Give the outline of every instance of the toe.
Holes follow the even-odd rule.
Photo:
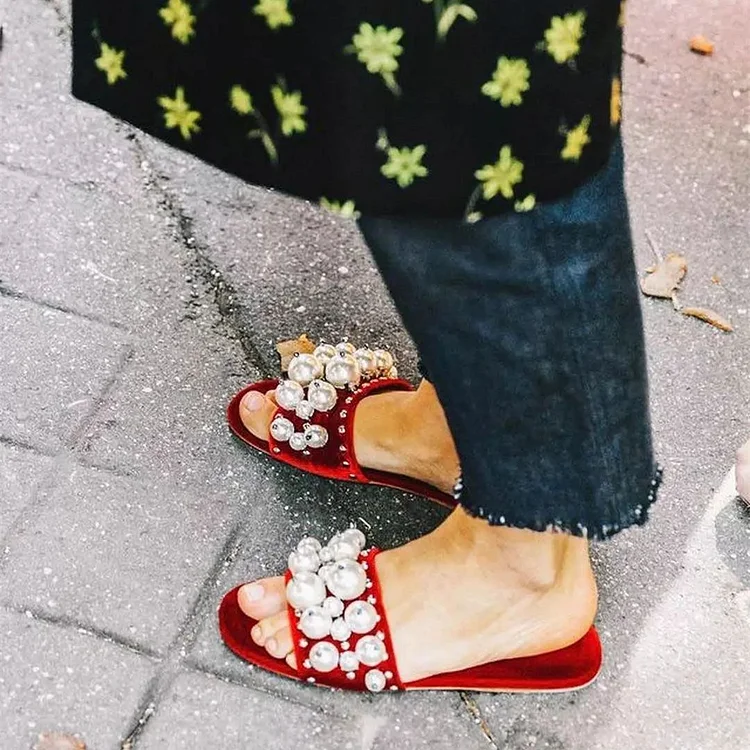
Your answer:
[[[268,440],[270,424],[277,407],[273,397],[274,392],[264,394],[257,391],[250,391],[241,399],[239,411],[242,423],[252,434],[263,440]]]
[[[248,617],[259,621],[285,611],[286,607],[285,594],[285,586],[283,577],[276,577],[256,581],[241,587],[238,593],[238,602],[241,609]]]
[[[283,659],[292,652],[294,647],[288,617],[286,612],[282,612],[262,622],[263,630],[273,630],[273,633],[266,639],[264,644],[267,651],[271,656],[279,659]]]

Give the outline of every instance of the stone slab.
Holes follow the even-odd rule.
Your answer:
[[[114,635],[149,651],[164,652],[179,632],[232,527],[234,509],[213,501],[210,496],[176,492],[169,482],[141,483],[101,471],[71,466],[61,476],[56,491],[21,524],[6,542],[6,554],[0,577],[0,598],[10,605],[72,620]]]
[[[136,715],[139,703],[154,670],[154,664],[147,658],[71,628],[59,627],[19,614],[0,611],[0,725],[2,729],[2,746],[8,750],[29,750],[40,733],[54,731],[78,734],[91,750],[119,747]]]
[[[24,301],[0,297],[0,349],[4,353],[0,360],[0,435],[36,446],[47,451],[56,451],[62,446],[91,411],[107,382],[115,374],[125,350],[125,338],[121,332],[93,322]]]

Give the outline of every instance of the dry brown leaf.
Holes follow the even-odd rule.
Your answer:
[[[724,317],[712,310],[706,308],[694,307],[684,307],[679,311],[684,315],[694,317],[706,322],[723,331],[731,333],[734,329],[731,323]]]
[[[686,259],[682,255],[671,253],[651,271],[647,270],[647,274],[641,281],[641,289],[643,293],[649,296],[667,299],[672,299],[673,294],[686,274],[688,267]]]
[[[307,334],[303,334],[296,339],[284,341],[277,344],[276,348],[281,358],[281,367],[282,371],[286,371],[291,360],[296,353],[313,353],[317,345],[307,337]]]
[[[690,50],[702,55],[712,55],[714,51],[714,44],[710,41],[701,35],[695,35],[690,41]]]
[[[80,739],[73,735],[55,732],[43,733],[39,735],[38,741],[33,750],[86,750],[86,746]]]

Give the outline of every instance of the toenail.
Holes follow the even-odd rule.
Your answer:
[[[261,600],[264,596],[264,591],[263,587],[259,584],[252,584],[247,586],[246,585],[244,592],[246,597],[249,601],[256,602]]]
[[[264,398],[263,395],[255,391],[251,391],[242,399],[242,404],[245,409],[249,411],[256,411],[260,409],[264,402]]]
[[[275,638],[270,638],[266,643],[266,649],[271,652],[275,652],[277,650],[278,646],[277,642]]]
[[[253,638],[256,642],[261,640],[262,634],[262,629],[257,625],[252,628],[251,633],[251,634]]]

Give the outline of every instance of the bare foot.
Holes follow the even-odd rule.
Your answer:
[[[423,380],[416,392],[388,392],[376,394],[363,399],[358,405],[354,422],[354,446],[357,460],[362,467],[403,475],[431,484],[443,492],[450,493],[460,473],[459,460],[445,416],[434,388],[429,382]],[[271,421],[277,407],[273,391],[265,395],[255,392],[248,393],[240,404],[240,416],[245,427],[258,438],[267,440]]]
[[[404,683],[503,659],[544,653],[568,646],[583,637],[593,623],[597,605],[597,592],[585,540],[558,533],[541,533],[504,527],[492,527],[458,509],[436,530],[422,538],[378,556],[377,567],[399,672]],[[273,656],[295,666],[291,632],[284,600],[284,580],[280,576],[246,585],[239,592],[239,605],[248,616],[260,620],[251,633],[253,639]]]

